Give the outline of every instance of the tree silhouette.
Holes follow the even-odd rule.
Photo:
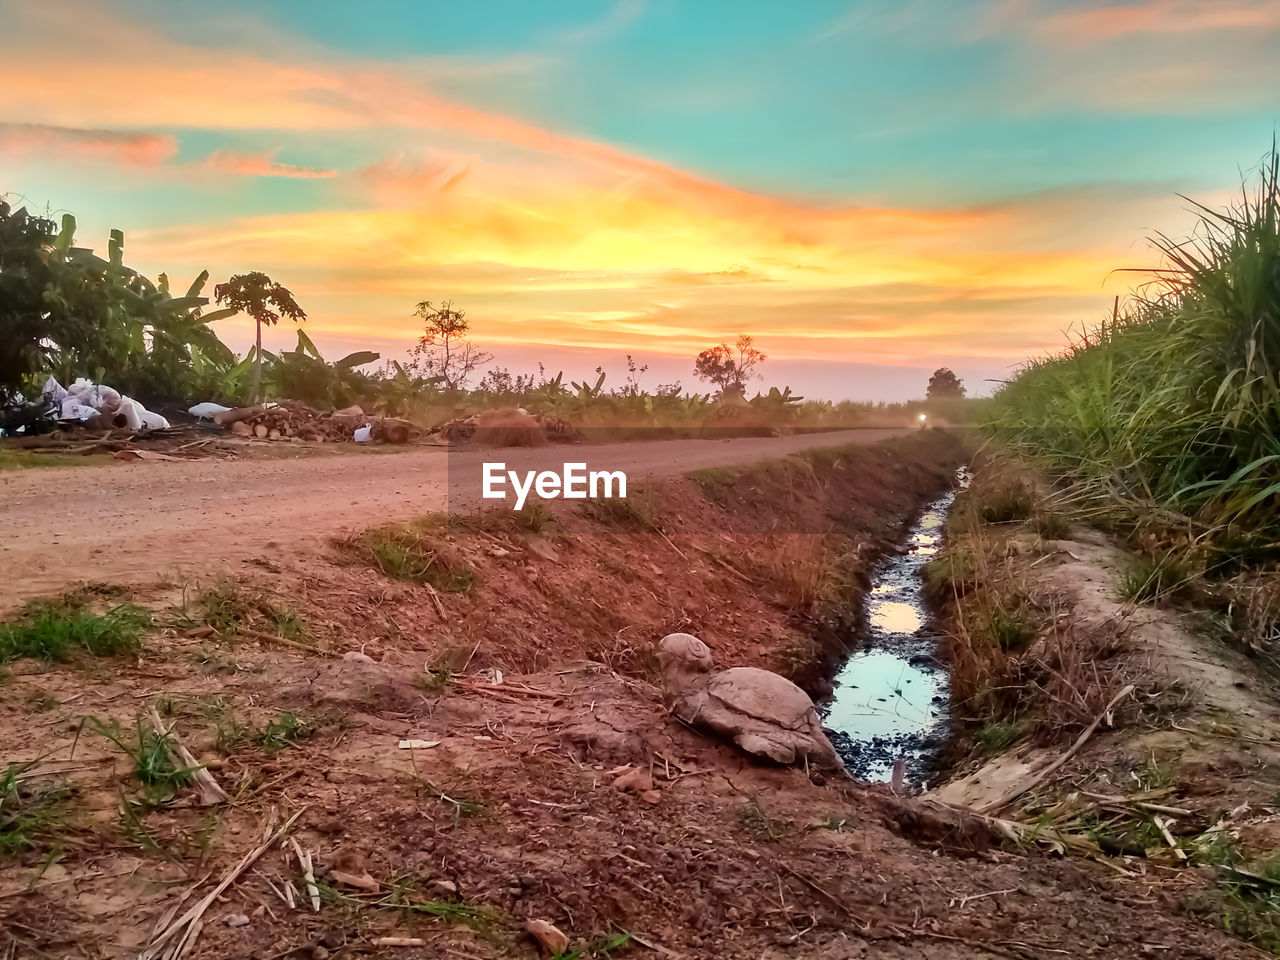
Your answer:
[[[948,368],[943,367],[936,370],[931,377],[928,384],[926,395],[926,399],[953,398],[961,398],[965,396],[965,389],[961,380]]]
[[[262,348],[262,325],[276,325],[283,317],[297,321],[306,320],[306,313],[296,302],[291,292],[264,273],[255,271],[245,274],[233,275],[226,283],[215,285],[215,302],[248,315],[255,320],[256,329],[255,346],[255,362],[252,395],[253,403],[261,400]]]
[[[723,343],[703,351],[695,359],[694,373],[701,379],[709,381],[718,387],[722,397],[744,396],[747,382],[758,375],[753,370],[766,359],[766,354],[753,347],[753,337],[744,334],[738,337],[734,347]]]

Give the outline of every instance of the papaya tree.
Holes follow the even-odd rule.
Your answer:
[[[215,286],[215,301],[236,312],[248,314],[255,322],[255,358],[252,397],[253,403],[261,400],[262,368],[262,325],[275,325],[284,317],[298,322],[306,319],[306,313],[297,303],[292,292],[261,272],[255,271],[245,274],[234,275],[226,282]]]

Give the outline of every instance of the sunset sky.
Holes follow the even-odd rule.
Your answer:
[[[487,2],[274,0],[191,3],[184,0],[0,0],[0,190],[36,209],[77,214],[81,244],[105,249],[108,228],[123,228],[129,265],[183,284],[205,267],[215,281],[258,268],[291,288],[310,315],[306,329],[331,356],[367,346],[400,357],[415,338],[414,303],[450,297],[470,315],[476,340],[514,370],[542,363],[576,378],[600,364],[617,375],[626,352],[652,365],[645,385],[679,379],[692,386],[692,355],[745,331],[769,354],[765,380],[828,399],[897,399],[920,395],[930,370],[948,364],[980,393],[1024,357],[1058,346],[1067,328],[1099,319],[1133,277],[1109,270],[1153,263],[1144,238],[1159,229],[1181,234],[1192,221],[1178,192],[1220,205],[1269,146],[1280,121],[1280,0],[1149,0],[1069,4],[1047,0],[576,0]],[[218,332],[238,350],[252,341],[249,323],[223,320]],[[293,331],[282,327],[267,343],[292,343]]]

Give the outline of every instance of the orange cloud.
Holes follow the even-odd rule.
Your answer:
[[[32,153],[68,158],[104,160],[132,166],[152,166],[171,158],[177,151],[176,141],[169,136],[138,132],[62,127],[45,124],[0,123],[0,154],[16,155]]]
[[[204,169],[243,176],[272,177],[311,179],[327,179],[336,177],[339,172],[335,169],[321,169],[275,162],[273,158],[277,150],[259,154],[245,154],[225,149],[216,151],[199,165]]]
[[[1057,37],[1083,42],[1106,40],[1133,34],[1198,34],[1223,30],[1247,30],[1270,31],[1280,30],[1280,1],[1268,0],[1145,0],[1145,2],[1066,11],[1047,17],[1042,23],[1043,30]]]

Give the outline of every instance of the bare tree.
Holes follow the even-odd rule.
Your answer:
[[[449,391],[463,390],[477,368],[493,360],[493,354],[477,348],[467,340],[470,327],[464,311],[454,308],[451,301],[446,300],[437,307],[427,300],[417,304],[414,314],[423,320],[424,330],[414,351],[411,365],[416,373],[429,377],[438,377]]]

